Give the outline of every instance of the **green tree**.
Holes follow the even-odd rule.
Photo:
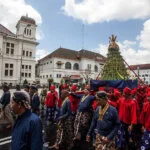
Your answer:
[[[53,78],[48,78],[47,82],[48,80],[48,83],[49,89],[50,87],[53,82]]]
[[[61,77],[60,84],[64,84],[65,82],[64,78],[62,78]]]
[[[122,57],[119,51],[119,47],[117,43],[116,44],[116,39],[117,37],[113,35],[110,38],[109,36],[110,42],[108,49],[107,59],[105,64],[104,67],[101,78],[101,80],[124,80],[129,78],[127,73],[127,69],[126,68]]]
[[[23,83],[23,85],[27,85],[28,83],[27,79],[25,79]]]

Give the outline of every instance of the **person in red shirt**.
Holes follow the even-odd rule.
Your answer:
[[[118,89],[114,89],[114,92],[110,94],[109,95],[109,100],[108,101],[109,105],[111,105],[115,107],[116,109],[117,107],[117,103],[121,96],[121,94]]]
[[[131,94],[133,99],[136,104],[136,108],[137,120],[137,124],[135,125],[133,125],[132,134],[132,138],[134,143],[135,149],[139,149],[140,145],[141,137],[142,139],[142,133],[143,135],[141,128],[142,130],[142,126],[140,122],[140,117],[141,111],[139,102],[137,96],[137,88],[133,88],[135,89],[132,89]],[[143,103],[142,100],[141,102]]]
[[[118,101],[118,105],[117,103],[119,117],[121,122],[121,125],[118,131],[116,140],[116,144],[118,148],[123,149],[128,148],[129,146],[129,142],[131,139],[131,134],[133,125],[137,123],[136,106],[135,102],[132,100],[131,93],[131,88],[130,90],[127,86],[126,89],[125,87],[123,91],[123,95]]]
[[[58,122],[58,119],[60,115],[60,110],[62,106],[62,103],[61,94],[63,90],[68,90],[68,85],[66,83],[59,86],[59,97],[57,102],[55,114],[55,119],[54,117],[55,122]]]
[[[80,100],[76,97],[73,95],[69,95],[70,105],[71,103],[71,109],[73,114],[76,114],[77,110]],[[72,85],[70,89],[70,92],[76,92],[77,86],[76,85]]]
[[[150,90],[147,95],[148,102],[146,102],[144,103],[142,111],[140,117],[140,121],[143,126],[144,133],[142,138],[141,141],[141,145],[140,149],[142,150],[146,150],[150,149]]]
[[[135,87],[133,90],[132,88],[131,94],[133,99],[135,99],[137,94],[137,89]]]
[[[56,90],[55,91],[55,86],[51,86],[50,89],[50,93],[49,91],[46,97],[45,103],[46,107],[46,120],[48,121],[52,121],[53,122],[54,121],[54,117],[56,108],[56,105],[58,101],[58,94]]]

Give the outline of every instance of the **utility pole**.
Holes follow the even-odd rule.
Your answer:
[[[86,25],[82,24],[82,49],[84,49],[84,38],[85,30],[85,26]]]

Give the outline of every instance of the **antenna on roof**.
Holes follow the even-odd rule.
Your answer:
[[[85,26],[83,22],[82,27],[82,49],[84,49],[84,38]]]

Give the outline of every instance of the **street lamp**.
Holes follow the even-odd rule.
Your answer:
[[[22,43],[21,56],[20,69],[20,80],[19,84],[21,87],[22,74],[22,62],[23,48],[23,40],[22,38]],[[25,35],[26,28],[32,26],[29,24],[27,24],[24,29],[23,34],[23,39],[24,37],[24,33]]]
[[[139,65],[137,68],[138,75],[139,77]]]

